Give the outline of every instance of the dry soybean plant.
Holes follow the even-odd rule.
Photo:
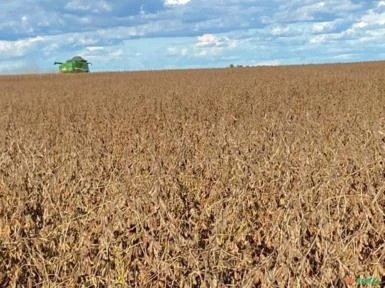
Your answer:
[[[353,277],[383,277],[385,270],[385,63],[357,64],[150,72],[89,74],[85,75],[3,76],[0,82],[0,287],[345,287],[345,279]]]

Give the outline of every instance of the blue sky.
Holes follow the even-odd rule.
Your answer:
[[[93,63],[92,71],[111,71],[211,67],[225,67],[231,64],[254,65],[268,65],[363,61],[385,59],[385,1],[331,0],[318,1],[314,0],[174,0],[95,0],[91,1],[81,0],[7,0],[0,3],[0,74],[15,73],[48,72],[56,71],[57,67],[52,66],[54,61],[62,61],[79,54]]]

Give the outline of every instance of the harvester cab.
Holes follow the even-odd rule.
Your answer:
[[[79,56],[76,56],[71,59],[70,59],[63,63],[61,62],[55,62],[54,65],[59,65],[59,71],[62,73],[88,73],[89,71],[89,65],[93,65],[83,58]]]

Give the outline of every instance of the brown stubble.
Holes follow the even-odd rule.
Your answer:
[[[341,287],[345,278],[384,275],[385,139],[385,71],[383,62],[362,64],[292,67],[67,75],[0,77],[1,156],[0,161],[0,280],[1,286],[86,287],[118,286],[125,287],[288,287]]]

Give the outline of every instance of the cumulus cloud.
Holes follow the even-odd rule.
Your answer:
[[[336,24],[335,22],[319,22],[314,24],[313,24],[312,28],[313,32],[318,33],[324,33],[330,31],[334,28],[335,28]]]
[[[360,28],[364,28],[368,26],[381,26],[385,25],[385,12],[376,12],[373,10],[369,10],[367,14],[363,15],[359,21],[355,25],[355,27]]]
[[[335,43],[335,45],[344,43],[344,46],[361,45],[365,43],[372,45],[378,42],[381,37],[385,36],[385,12],[380,1],[379,3],[374,4],[371,9],[363,10],[359,17],[349,22],[349,25],[346,25],[345,29],[331,33],[327,33],[328,30],[320,31],[319,35],[314,36],[309,39],[310,44],[316,44]],[[351,56],[354,54],[347,54]]]
[[[327,18],[337,18],[348,15],[352,16],[357,12],[359,13],[362,9],[364,4],[358,2],[353,0],[329,0],[325,1],[311,0],[304,1],[297,0],[293,1],[278,1],[282,3],[278,6],[278,10],[275,14],[273,19],[286,22],[303,21],[321,21]]]
[[[188,4],[191,0],[165,0],[165,5],[184,5]]]
[[[267,60],[265,61],[260,61],[254,64],[254,66],[277,66],[281,64],[279,60]]]
[[[26,39],[15,41],[0,41],[0,59],[6,59],[10,57],[17,57],[26,55],[29,52],[33,49],[37,47],[37,44],[43,42],[45,38],[38,36],[37,37]]]
[[[196,47],[200,48],[209,47],[219,47],[234,46],[235,42],[230,39],[226,36],[218,36],[211,34],[203,34],[205,35],[198,36],[197,39]]]
[[[196,45],[198,47],[206,47],[221,46],[224,42],[223,40],[218,37],[212,34],[205,34],[203,35],[198,37],[198,41]]]
[[[275,26],[271,28],[271,34],[275,36],[288,35],[286,34],[290,32],[290,28],[287,26]]]
[[[91,12],[96,13],[109,12],[113,9],[111,7],[107,2],[103,1],[95,1],[89,2],[91,1],[77,0],[71,0],[65,7],[68,9],[78,10],[82,10]]]
[[[204,34],[197,37],[197,41],[195,44],[194,55],[200,57],[211,57],[221,55],[225,49],[232,48],[236,47],[236,41],[231,39],[227,36],[219,35],[208,34]]]
[[[170,56],[187,56],[189,52],[188,48],[184,47],[181,48],[177,47],[168,47],[167,50],[167,55]]]

